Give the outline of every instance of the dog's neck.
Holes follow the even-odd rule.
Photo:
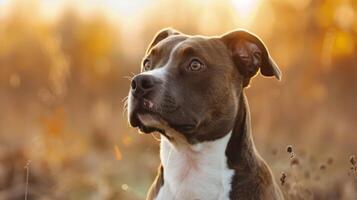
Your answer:
[[[177,133],[171,133],[170,130],[167,134],[176,139],[172,140],[169,140],[165,137],[161,137],[161,159],[164,159],[163,154],[167,154],[168,148],[171,151],[175,151],[179,153],[183,153],[188,156],[194,157],[200,156],[211,155],[205,152],[220,149],[217,153],[220,153],[222,157],[226,156],[230,165],[236,165],[245,162],[241,159],[243,159],[258,155],[252,138],[251,131],[251,123],[249,106],[245,95],[243,91],[238,98],[238,109],[234,125],[229,133],[226,133],[222,138],[207,142],[201,142],[193,145],[186,142],[184,137]],[[172,132],[175,131],[171,129]]]
[[[161,137],[161,146],[160,157],[164,168],[168,167],[170,160],[176,159],[176,155],[181,158],[185,157],[188,165],[195,165],[195,162],[199,162],[202,160],[209,160],[205,157],[213,157],[219,154],[220,157],[227,157],[230,166],[243,163],[245,159],[250,159],[258,155],[251,135],[251,122],[249,108],[245,94],[241,93],[239,97],[239,104],[234,126],[232,127],[231,131],[221,138],[216,140],[198,143],[192,145],[184,141],[185,139],[177,134],[172,134],[168,133],[170,136],[174,135],[179,136],[174,141],[170,140],[165,137]]]
[[[218,199],[225,195],[228,195],[230,188],[230,183],[234,169],[240,168],[244,169],[247,167],[245,163],[252,163],[256,158],[256,151],[251,137],[249,109],[244,94],[240,98],[239,109],[237,113],[235,124],[231,131],[221,138],[213,141],[202,142],[194,145],[177,143],[170,141],[164,136],[161,140],[161,149],[160,154],[161,162],[164,170],[164,183],[167,185],[165,191],[170,190],[172,194],[183,192],[194,192],[184,187],[195,187],[195,185],[206,187],[210,187],[214,185],[212,195],[216,197],[212,199]],[[190,197],[197,197],[201,194],[190,194]],[[226,192],[218,192],[214,193],[218,189]],[[200,191],[196,187],[194,191]],[[206,196],[202,197],[200,198],[206,198]]]
[[[254,164],[259,156],[258,152],[257,152],[252,138],[251,129],[251,119],[250,115],[249,106],[245,95],[243,91],[239,98],[239,104],[235,124],[233,128],[232,135],[227,146],[226,153],[228,159],[228,163],[231,168],[235,168],[239,167],[246,168],[249,163]],[[248,168],[252,168],[249,165]]]

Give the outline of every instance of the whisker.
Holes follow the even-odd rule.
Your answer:
[[[130,81],[133,79],[133,76],[125,76],[122,78],[127,79]]]
[[[125,96],[122,100],[122,102],[124,102],[128,100],[128,96]]]
[[[127,114],[128,108],[128,98],[126,98],[124,99],[123,110],[123,114],[122,112],[123,116],[125,116],[126,112]]]
[[[122,116],[123,114],[124,118],[127,112],[127,109],[123,109]]]
[[[152,136],[155,140],[160,142],[161,140],[161,136],[159,137],[156,136],[155,133],[150,134],[152,135]]]
[[[130,75],[124,76],[123,77],[124,79],[128,79],[130,82],[136,74],[132,72],[130,72]]]

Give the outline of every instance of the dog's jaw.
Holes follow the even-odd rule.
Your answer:
[[[139,114],[138,117],[142,124],[147,127],[151,127],[158,130],[162,130],[159,132],[167,138],[170,142],[170,144],[174,146],[174,148],[179,148],[182,146],[188,146],[190,145],[187,140],[182,134],[182,133],[177,132],[176,130],[169,126],[167,122],[158,116],[150,114]]]
[[[142,124],[146,126],[159,128],[164,126],[162,120],[161,120],[156,116],[154,116],[150,114],[138,114],[138,117]]]

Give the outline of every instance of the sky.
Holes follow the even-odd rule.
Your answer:
[[[39,2],[41,8],[41,12],[42,12],[47,16],[53,16],[60,12],[65,6],[72,6],[76,8],[85,13],[95,10],[104,10],[108,13],[113,16],[127,16],[134,15],[150,4],[149,3],[153,0],[21,0],[5,0],[0,0],[0,11],[4,11],[11,6],[14,1],[20,1],[23,5],[26,1],[26,4],[33,2]]]
[[[40,4],[41,10],[46,16],[50,16],[55,15],[63,8],[68,5],[77,8],[85,13],[95,10],[105,10],[109,14],[113,16],[131,16],[158,2],[154,0],[0,0],[0,11],[4,11],[8,7],[14,2],[18,1],[26,5],[31,4],[31,2],[37,2]],[[243,19],[248,18],[257,8],[261,0],[231,0],[233,5],[238,12],[236,13]],[[211,0],[191,0],[202,4],[213,1]]]
[[[14,5],[23,7],[23,9],[34,8],[39,8],[39,16],[50,21],[55,20],[62,10],[68,7],[74,8],[78,11],[77,14],[84,15],[88,15],[97,14],[98,12],[102,12],[106,14],[106,17],[116,24],[120,25],[125,23],[125,27],[122,27],[122,34],[128,34],[126,30],[135,31],[141,27],[136,25],[145,17],[141,14],[146,9],[159,6],[164,1],[154,0],[0,0],[0,23],[2,18],[6,17],[8,13]],[[254,18],[256,12],[262,1],[260,0],[226,0],[231,2],[237,12],[236,13],[242,23],[240,25],[248,25]],[[205,8],[205,5],[219,0],[191,0],[185,2],[191,2],[198,5],[202,5],[202,8]]]

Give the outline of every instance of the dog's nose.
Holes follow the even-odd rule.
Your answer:
[[[138,74],[140,75],[136,75],[132,80],[131,85],[131,90],[134,96],[143,96],[153,89],[154,88],[156,84],[157,84],[161,82],[155,77],[151,75],[143,74]]]

